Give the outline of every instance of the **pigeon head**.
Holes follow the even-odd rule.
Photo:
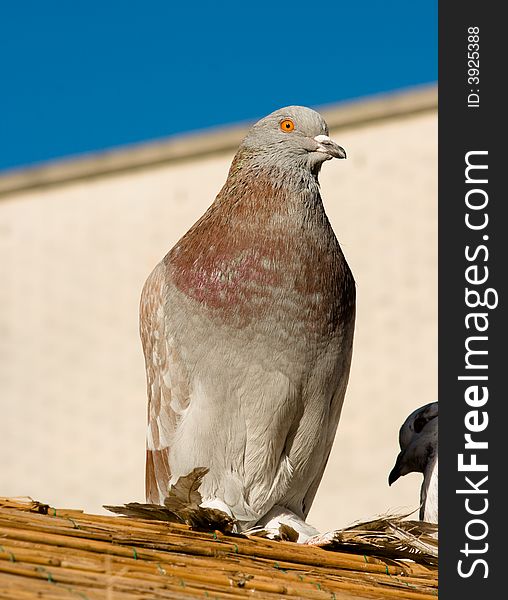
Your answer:
[[[300,106],[290,106],[278,110],[265,117],[252,126],[240,147],[240,153],[244,156],[248,156],[261,168],[304,169],[308,170],[317,176],[323,162],[332,158],[346,158],[345,150],[329,138],[327,124],[319,113],[311,109]]]
[[[389,475],[389,485],[392,485],[400,477],[412,472],[424,472],[429,461],[433,459],[437,452],[438,436],[438,402],[433,402],[416,410],[407,417],[399,432],[399,442],[401,450],[397,458],[396,463]]]

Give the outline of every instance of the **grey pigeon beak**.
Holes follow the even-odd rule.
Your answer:
[[[401,469],[401,465],[403,457],[403,453],[401,452],[397,457],[395,465],[391,471],[388,478],[388,483],[390,487],[393,483],[394,483],[400,478],[402,474]]]
[[[324,153],[332,157],[342,159],[346,159],[346,153],[344,149],[333,141],[328,136],[324,135],[319,135],[313,138],[318,144],[316,151]]]

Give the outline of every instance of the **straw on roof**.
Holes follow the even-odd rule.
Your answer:
[[[210,532],[193,531],[186,525],[164,521],[86,514],[79,510],[57,509],[31,500],[0,498],[0,598],[21,600],[35,598],[53,600],[69,598],[121,600],[211,598],[264,598],[367,599],[385,598],[422,600],[437,595],[437,566],[406,560],[382,559],[363,553],[367,546],[361,545],[361,553],[333,551],[287,542]],[[353,533],[349,528],[346,542],[351,543]],[[383,550],[372,546],[375,555]]]

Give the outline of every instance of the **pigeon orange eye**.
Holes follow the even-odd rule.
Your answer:
[[[285,119],[280,123],[280,127],[282,131],[286,132],[290,132],[294,130],[295,126],[293,121],[290,119]]]

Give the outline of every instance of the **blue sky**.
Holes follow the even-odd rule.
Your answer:
[[[298,104],[314,106],[435,81],[437,77],[437,0],[388,0],[297,2],[178,2],[155,0],[136,2],[111,0],[80,2],[36,0],[4,3],[0,11],[0,54],[2,58],[2,90],[0,94],[0,170],[61,157],[159,138],[188,131],[260,117],[283,105]]]

